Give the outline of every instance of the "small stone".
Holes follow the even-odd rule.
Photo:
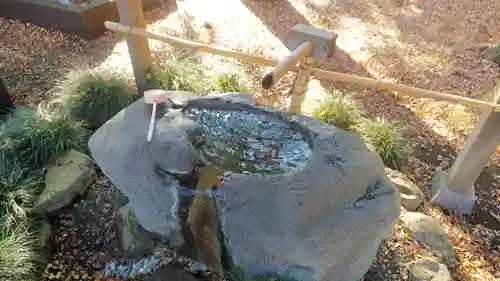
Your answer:
[[[92,268],[96,270],[100,270],[100,269],[104,268],[104,263],[100,262],[101,261],[97,261],[92,264]]]
[[[197,278],[192,275],[187,273],[183,270],[173,266],[170,265],[156,270],[149,276],[145,278],[145,281],[162,281],[166,280],[173,281],[194,281],[198,280]]]
[[[404,208],[411,211],[416,211],[419,206],[423,203],[425,197],[422,191],[409,179],[402,173],[398,171],[389,168],[385,168],[386,174],[394,186],[399,190],[401,198],[401,203]]]
[[[39,246],[43,249],[50,249],[51,239],[52,234],[51,225],[49,221],[48,220],[44,220],[41,224],[39,231]]]
[[[97,252],[99,253],[94,254],[94,261],[92,264],[92,268],[96,270],[100,270],[100,269],[104,268],[105,262],[105,256],[103,253]]]
[[[412,281],[452,281],[451,276],[446,266],[433,259],[429,258],[425,258],[410,265],[409,269],[410,275]]]
[[[102,210],[102,212],[106,214],[107,213],[108,213],[110,209],[108,207],[104,206]]]
[[[135,254],[141,254],[153,248],[154,246],[154,242],[152,238],[152,234],[147,231],[141,227],[130,205],[128,204],[118,210],[120,217],[118,224],[120,238],[122,242],[123,247],[126,253],[130,255]]]
[[[415,212],[406,212],[401,217],[401,219],[407,228],[412,232],[413,236],[418,242],[427,246],[431,252],[439,258],[444,260],[445,263],[452,264],[455,259],[455,252],[451,241],[438,221],[431,217],[421,213]]]
[[[59,164],[49,168],[45,176],[45,188],[36,203],[38,207],[50,213],[54,212],[70,204],[76,196],[84,193],[91,182],[95,179],[97,175],[94,168],[93,160],[85,154],[73,150],[70,151],[58,161]]]

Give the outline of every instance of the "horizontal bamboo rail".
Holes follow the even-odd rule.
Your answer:
[[[370,78],[335,72],[328,71],[316,68],[312,68],[312,74],[316,77],[331,80],[352,83],[366,87],[399,92],[404,93],[416,97],[423,97],[455,103],[477,108],[491,110],[500,112],[500,104],[492,103],[450,94],[446,94],[405,85],[387,82]],[[169,35],[165,35],[151,30],[138,28],[124,25],[115,22],[105,21],[105,27],[110,30],[120,32],[125,34],[149,38],[179,46],[191,48],[201,52],[209,53],[234,58],[249,63],[259,64],[269,66],[275,66],[279,64],[279,61],[274,60],[252,55],[224,48],[203,44]],[[296,71],[298,67],[294,66],[289,70]]]

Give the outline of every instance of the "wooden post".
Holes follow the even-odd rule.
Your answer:
[[[127,41],[128,49],[132,64],[137,87],[139,92],[142,94],[146,89],[148,79],[148,75],[151,71],[152,65],[151,51],[150,51],[147,38],[133,35],[127,35]],[[144,17],[143,9],[141,0],[116,0],[120,17],[120,22],[125,25],[145,29],[147,26]]]
[[[316,58],[312,57],[306,57],[299,65],[296,77],[292,86],[291,91],[292,96],[290,105],[289,112],[295,114],[300,114],[302,105],[305,99],[305,95],[308,88],[308,84],[312,74],[312,70],[315,66],[317,62]]]
[[[437,204],[449,209],[452,209],[466,215],[471,214],[475,201],[475,196],[474,185],[482,171],[500,143],[500,112],[496,112],[490,109],[485,109],[478,118],[474,127],[462,150],[449,171],[443,171],[438,168],[432,182],[432,189],[433,195],[431,199],[431,203]],[[500,102],[500,83],[494,88],[494,102]]]
[[[14,105],[7,90],[2,78],[0,76],[0,120],[6,115],[10,113],[13,108],[14,110]]]

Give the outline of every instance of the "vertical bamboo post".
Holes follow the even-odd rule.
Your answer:
[[[148,40],[146,37],[131,35],[127,35],[127,45],[133,68],[133,70],[138,90],[141,94],[145,91],[148,78],[147,75],[151,72],[152,64],[151,52],[149,48]],[[141,0],[116,0],[121,23],[133,27],[144,29],[147,27],[144,17],[143,9]]]
[[[305,58],[299,64],[298,70],[293,84],[291,90],[292,98],[291,96],[291,101],[289,109],[289,112],[293,114],[300,114],[303,102],[304,102],[306,93],[308,88],[308,84],[312,74],[312,70],[316,65],[317,61],[314,57],[310,56]]]

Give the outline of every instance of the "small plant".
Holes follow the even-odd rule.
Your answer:
[[[154,68],[150,79],[153,87],[169,90],[176,90],[197,92],[203,88],[203,77],[200,65],[196,63],[194,59],[190,57],[179,57],[175,56],[170,58],[162,57],[159,58],[157,64]]]
[[[239,81],[237,75],[233,74],[232,75],[228,74],[219,74],[213,79],[211,84],[209,88],[208,87],[208,92],[230,92],[249,93],[248,89],[241,83]]]
[[[398,123],[388,121],[384,119],[378,119],[376,120],[365,120],[365,121],[362,127],[362,133],[367,144],[370,147],[379,154],[386,166],[397,170],[405,161],[407,157],[411,152],[411,148],[407,139],[403,136],[401,128]]]
[[[360,118],[360,111],[359,107],[350,97],[346,96],[341,93],[336,93],[331,96],[325,102],[320,105],[320,107],[313,112],[313,116],[323,122],[330,124],[339,128],[347,130],[354,126],[359,122]]]
[[[212,24],[209,22],[205,21],[203,25],[204,28],[208,30],[213,30],[214,28],[213,24]]]
[[[84,121],[92,127],[97,128],[101,126],[124,108],[139,98],[139,95],[133,94],[129,89],[126,78],[119,74],[106,70],[88,70],[72,74],[58,84],[59,93],[56,100],[62,104],[62,109],[68,112],[75,119]]]
[[[469,130],[473,127],[474,117],[470,112],[467,112],[465,108],[461,106],[453,106],[447,111],[445,116],[447,121],[448,126],[455,132],[460,131],[464,131]]]
[[[26,169],[22,167],[20,163],[16,159],[12,159],[8,156],[0,152],[0,215],[4,220],[4,226],[10,228],[25,221],[33,206],[37,193],[38,195],[39,180],[35,177]]]
[[[500,65],[500,45],[499,45],[495,47],[494,46],[492,53],[492,58],[493,62],[497,63],[496,64]]]
[[[14,147],[16,155],[23,164],[31,171],[37,171],[54,162],[69,150],[73,149],[80,150],[87,133],[85,123],[74,120],[65,114],[48,114],[41,111],[37,113],[37,118],[25,127],[23,132],[14,136]]]
[[[32,280],[40,280],[40,270],[43,266],[44,259],[42,255],[37,251],[36,238],[28,232],[25,228],[21,227],[12,230],[2,225],[0,227],[0,280],[11,280],[15,281]]]

